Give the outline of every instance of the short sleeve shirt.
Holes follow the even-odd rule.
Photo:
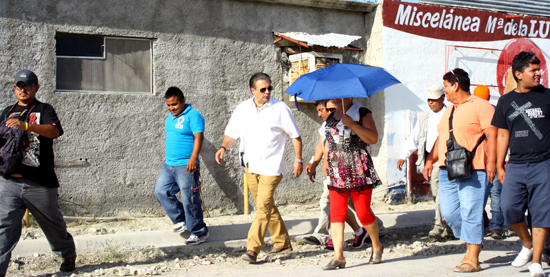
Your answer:
[[[531,91],[524,93],[519,93],[514,90],[507,94],[500,97],[496,109],[492,124],[496,127],[509,130],[509,135],[510,163],[519,163],[540,162],[550,158],[550,118],[545,117],[550,114],[550,90],[540,86]]]
[[[203,116],[197,111],[191,107],[191,105],[187,104],[183,112],[176,116],[169,114],[165,122],[166,140],[166,147],[165,151],[166,159],[166,164],[170,166],[180,166],[187,165],[192,153],[195,139],[194,135],[201,132],[204,132],[205,126],[205,121]],[[196,163],[201,163],[198,159]]]
[[[243,153],[244,161],[248,166],[249,172],[262,175],[271,176],[278,176],[284,174],[284,149],[287,134],[290,138],[296,138],[300,136],[300,132],[291,111],[285,103],[271,97],[270,100],[258,109],[252,99],[247,100],[239,104],[233,113],[225,130],[225,135],[234,139],[240,139],[239,152]]]
[[[478,97],[472,95],[463,102],[454,106],[453,125],[453,133],[457,143],[469,151],[473,150],[483,135],[486,128],[492,127],[491,122],[495,109],[489,102]],[[438,149],[439,161],[440,165],[445,166],[445,155],[447,151],[446,142],[450,138],[449,129],[449,118],[453,108],[451,105],[444,113],[438,126],[439,142]],[[478,147],[472,160],[472,165],[474,170],[485,170],[487,161],[487,140],[485,139]]]
[[[42,136],[30,131],[26,131],[23,140],[24,149],[23,150],[23,160],[14,173],[19,174],[34,182],[47,187],[58,187],[59,185],[54,169],[53,138],[49,138]],[[26,121],[32,124],[43,124],[52,125],[58,128],[61,136],[63,132],[60,121],[53,107],[49,104],[35,100],[29,105],[35,105],[28,116]],[[27,107],[18,105],[9,113],[12,107],[10,104],[3,112],[0,119],[13,116],[24,111]]]

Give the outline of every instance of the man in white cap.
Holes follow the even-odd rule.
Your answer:
[[[444,103],[445,98],[442,85],[435,85],[428,88],[427,103],[431,110],[421,115],[407,139],[396,167],[401,170],[405,161],[414,151],[418,149],[418,157],[416,164],[418,173],[422,174],[426,158],[433,148],[434,144],[438,137],[437,127],[446,108]],[[431,176],[430,184],[430,188],[436,204],[435,210],[434,227],[428,234],[432,237],[448,237],[453,238],[452,231],[447,227],[440,213],[438,193],[439,183],[438,177],[439,173],[439,168],[438,164],[434,164],[434,171]]]

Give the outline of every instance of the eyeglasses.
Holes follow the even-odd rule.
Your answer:
[[[267,91],[265,90],[273,91],[273,86],[270,86],[266,88],[262,88],[258,90],[262,93],[264,93]]]
[[[333,112],[334,112],[338,109],[336,108],[326,108],[327,111],[332,113]]]
[[[33,86],[34,87],[37,85],[27,86],[22,86],[16,85],[15,87],[20,91],[27,90],[31,90]]]

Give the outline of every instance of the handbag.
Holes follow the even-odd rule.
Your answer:
[[[446,143],[447,143],[447,150],[445,163],[448,175],[448,180],[453,180],[459,178],[469,178],[471,175],[472,166],[471,161],[475,153],[477,148],[485,139],[485,135],[482,136],[478,142],[475,147],[471,152],[457,143],[453,133],[452,121],[455,107],[453,106],[449,120],[449,130],[450,136]]]
[[[17,102],[8,112],[6,117],[0,123],[0,175],[7,176],[11,175],[17,168],[21,162],[23,157],[23,135],[27,132],[18,128],[10,128],[5,125],[6,121],[12,118],[18,119],[24,122],[28,122],[28,116],[35,106],[35,104],[29,106],[22,112],[18,115],[11,117],[8,116],[17,105]]]

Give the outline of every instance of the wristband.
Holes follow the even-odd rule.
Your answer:
[[[299,163],[303,164],[303,159],[299,159],[295,158],[295,162],[299,162]]]
[[[29,126],[28,122],[25,122],[25,131],[27,131],[29,127]]]
[[[220,149],[222,149],[223,147],[224,151],[228,151],[227,150],[224,146],[220,146],[219,150]]]

